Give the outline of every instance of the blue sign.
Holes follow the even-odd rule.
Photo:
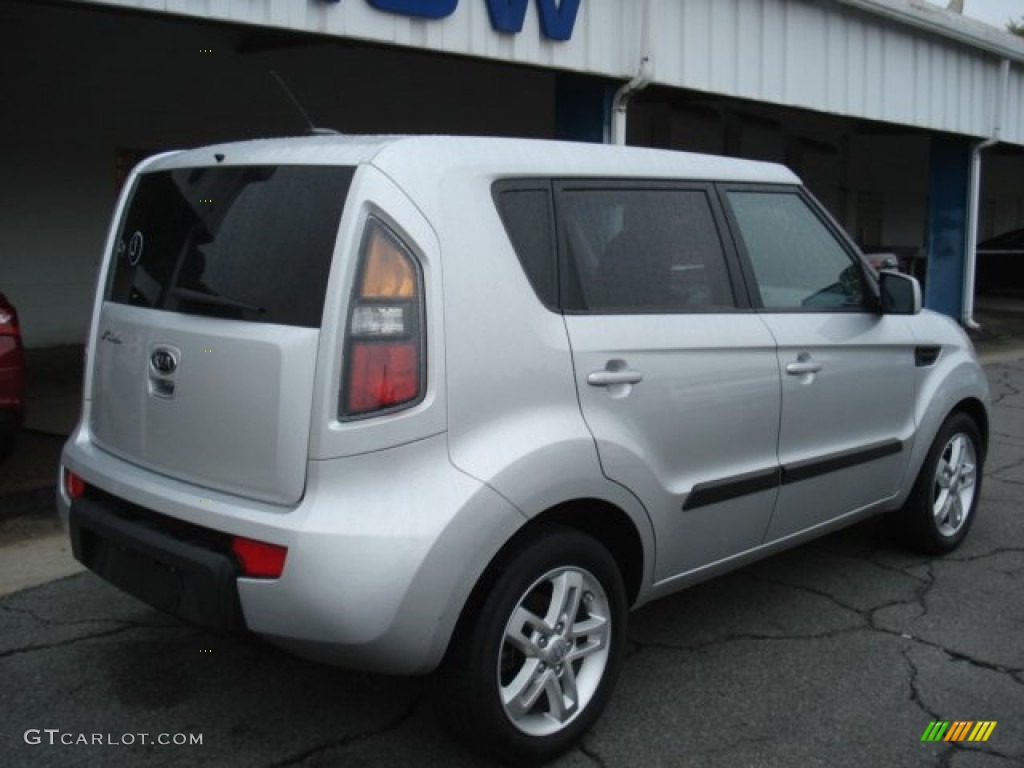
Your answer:
[[[542,34],[552,40],[565,41],[570,39],[581,0],[563,0],[559,3],[555,0],[536,0]],[[529,0],[486,0],[492,26],[496,31],[515,34],[522,30]]]
[[[544,37],[557,41],[566,41],[570,39],[573,31],[581,0],[534,0],[537,7],[541,31]],[[366,0],[372,7],[385,12],[417,18],[436,20],[452,16],[460,0]],[[530,0],[485,0],[492,27],[496,31],[509,34],[517,34],[522,30]]]
[[[368,0],[369,4],[379,10],[396,14],[429,19],[440,19],[451,15],[455,10],[458,4],[458,0]]]

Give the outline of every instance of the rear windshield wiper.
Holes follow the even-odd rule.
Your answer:
[[[265,308],[236,300],[225,297],[184,288],[174,288],[171,294],[176,298],[206,304],[262,314],[267,312]]]

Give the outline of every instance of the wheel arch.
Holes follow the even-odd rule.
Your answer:
[[[643,543],[640,534],[631,518],[622,510],[609,502],[596,499],[578,499],[561,504],[532,519],[529,525],[544,526],[558,525],[575,529],[592,537],[608,550],[617,564],[621,573],[630,606],[634,603],[639,595],[643,584],[645,559]]]
[[[989,385],[984,373],[975,360],[964,351],[954,349],[947,355],[940,356],[938,363],[934,368],[920,370],[916,399],[915,432],[907,467],[903,489],[896,501],[895,507],[901,506],[909,496],[911,488],[916,481],[933,442],[944,424],[955,413],[965,413],[977,424],[981,438],[982,458],[986,453],[990,427],[988,409],[990,400]]]
[[[988,411],[983,403],[976,398],[970,397],[958,402],[951,411],[950,415],[960,412],[964,413],[974,421],[978,428],[981,438],[981,446],[982,458],[987,455],[989,436],[989,418]]]
[[[558,528],[572,529],[590,536],[607,549],[618,566],[626,591],[628,605],[634,604],[643,590],[645,576],[652,566],[645,554],[643,538],[632,518],[621,508],[605,500],[594,498],[579,498],[563,502],[532,517],[500,548],[480,575],[463,606],[454,628],[446,657],[451,655],[453,647],[467,634],[464,630],[467,623],[473,621],[484,599],[497,580],[505,565],[546,531]]]

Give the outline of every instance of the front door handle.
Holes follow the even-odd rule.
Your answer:
[[[629,384],[635,384],[641,382],[643,378],[642,373],[636,370],[627,368],[618,370],[610,370],[606,369],[589,373],[587,377],[588,384],[595,386],[602,386],[606,387],[611,386]]]

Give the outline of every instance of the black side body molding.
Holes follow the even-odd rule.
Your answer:
[[[873,444],[865,447],[844,451],[818,458],[789,464],[782,467],[782,485],[791,484],[879,459],[899,453],[903,450],[903,441],[892,439]]]
[[[695,485],[682,507],[684,511],[732,499],[780,486],[781,470],[778,466],[765,470],[760,470],[720,480],[706,482]]]
[[[731,477],[696,484],[682,506],[682,510],[686,511],[809,479],[900,453],[904,447],[903,441],[892,439],[859,448],[763,470],[759,470]]]

